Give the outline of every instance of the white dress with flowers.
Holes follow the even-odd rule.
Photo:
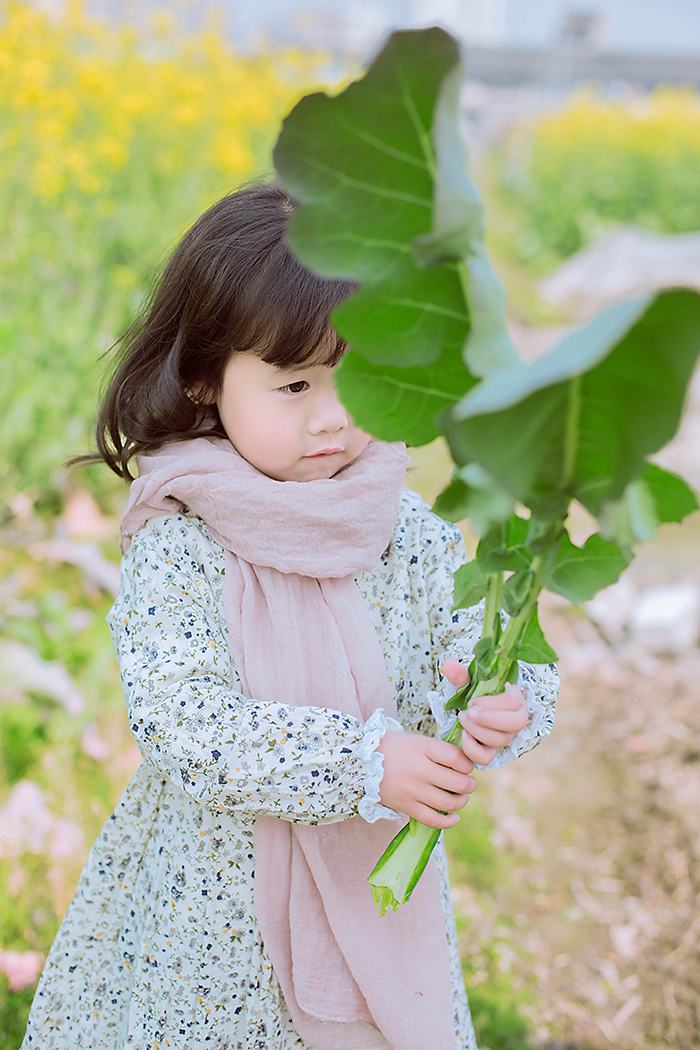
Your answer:
[[[289,1017],[259,931],[253,901],[255,818],[260,812],[312,825],[343,820],[359,812],[367,819],[396,815],[378,805],[381,757],[375,750],[388,723],[380,710],[365,724],[332,709],[257,701],[243,696],[229,648],[222,595],[224,555],[200,519],[185,512],[149,521],[136,535],[122,565],[122,589],[108,617],[117,650],[132,730],[145,759],[91,850],[76,892],[53,945],[36,994],[23,1047],[41,1050],[161,1050],[305,1050]],[[448,655],[467,661],[479,633],[480,607],[452,613],[452,573],[466,558],[458,529],[436,517],[417,495],[405,489],[392,542],[374,570],[357,579],[380,639],[401,722],[406,729],[428,732],[435,728],[425,697],[439,685],[439,667]],[[532,748],[549,731],[557,685],[554,666],[521,667],[521,682],[531,710],[530,724],[495,764]],[[464,990],[443,845],[435,851],[441,872],[454,987],[456,1049],[473,1050],[476,1046]]]

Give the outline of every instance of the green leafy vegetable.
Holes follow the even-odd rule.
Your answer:
[[[516,646],[514,654],[517,659],[533,663],[549,663],[558,659],[555,651],[550,647],[545,638],[539,623],[536,605],[532,611],[521,639]]]
[[[686,516],[699,508],[697,497],[687,484],[678,476],[659,467],[649,462],[642,472],[641,481],[646,485],[653,500],[656,516],[659,522],[681,522]]]
[[[572,543],[567,533],[563,533],[557,546],[550,548],[544,561],[542,583],[549,590],[559,594],[573,602],[580,603],[591,599],[597,591],[615,583],[630,560],[614,541],[606,540],[599,534],[591,535],[581,548]]]
[[[495,572],[526,568],[531,564],[532,556],[526,546],[529,527],[528,521],[513,514],[508,521],[496,524],[482,537],[477,550],[477,561],[486,572]]]
[[[454,596],[454,609],[467,608],[476,604],[485,597],[489,581],[488,573],[484,572],[476,561],[472,561],[457,570],[454,576],[455,585]]]
[[[506,331],[504,294],[484,248],[482,207],[468,174],[466,152],[460,133],[459,90],[462,75],[456,42],[440,29],[393,34],[364,77],[333,98],[318,93],[302,100],[286,120],[274,155],[278,174],[300,204],[289,227],[289,245],[306,265],[326,276],[350,278],[359,288],[334,311],[331,319],[350,347],[337,371],[338,392],[360,426],[381,438],[418,445],[444,435],[456,466],[451,480],[434,509],[452,521],[468,516],[482,536],[475,560],[455,573],[455,609],[484,602],[482,637],[475,646],[469,681],[445,706],[459,711],[473,695],[497,694],[518,677],[518,660],[545,664],[557,658],[540,628],[537,605],[542,586],[577,603],[615,582],[630,561],[634,544],[653,535],[660,522],[678,521],[699,507],[695,495],[681,479],[646,461],[675,434],[700,346],[700,295],[680,288],[616,304],[561,340],[559,347],[530,365],[518,359]],[[381,914],[407,901],[438,837],[435,831],[411,821],[390,844],[369,878]],[[580,548],[571,541],[565,525],[573,499],[598,519],[599,530]],[[461,729],[459,722],[444,738],[459,745]]]

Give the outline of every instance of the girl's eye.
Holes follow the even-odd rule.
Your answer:
[[[295,394],[303,392],[310,385],[305,381],[296,381],[280,388],[281,391]]]

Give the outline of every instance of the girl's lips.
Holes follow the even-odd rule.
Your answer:
[[[330,456],[336,454],[343,452],[343,449],[335,447],[335,448],[325,449],[313,454],[307,456],[304,458],[318,458]]]

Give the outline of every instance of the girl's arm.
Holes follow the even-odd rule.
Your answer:
[[[438,682],[447,659],[458,660],[465,668],[470,663],[474,646],[480,637],[483,612],[483,602],[468,609],[453,610],[453,573],[468,560],[459,528],[429,513],[423,523],[423,568],[429,607],[432,654]],[[501,748],[487,765],[477,768],[496,768],[534,748],[551,730],[559,682],[555,665],[532,665],[521,662],[518,685],[525,698],[529,712],[527,725],[519,732],[508,746]]]
[[[161,774],[203,805],[252,817],[262,813],[310,824],[337,822],[355,814],[364,799],[367,771],[378,759],[374,752],[391,721],[376,713],[366,726],[351,716],[330,709],[264,701],[243,697],[230,653],[222,599],[224,553],[212,542],[199,520],[182,514],[152,520],[137,533],[122,564],[122,589],[108,617],[118,656],[132,733],[143,755]]]

